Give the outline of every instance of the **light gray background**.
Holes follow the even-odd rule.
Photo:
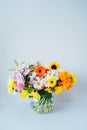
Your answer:
[[[87,130],[87,57],[87,14],[87,0],[23,0],[0,0],[0,130],[30,130],[28,129],[35,130],[33,129],[40,130],[56,130],[54,129],[61,130]],[[65,91],[60,95],[55,98],[55,107],[53,112],[45,115],[34,112],[31,108],[29,99],[25,100],[21,99],[20,95],[9,95],[7,91],[8,76],[11,72],[7,70],[13,66],[13,60],[16,59],[20,62],[24,61],[28,62],[33,63],[39,60],[45,65],[49,64],[50,61],[58,61],[63,68],[72,72],[77,75],[77,85],[72,88],[69,92]]]

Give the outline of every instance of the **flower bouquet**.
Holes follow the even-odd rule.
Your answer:
[[[45,66],[38,62],[34,64],[24,63],[18,64],[18,63],[15,59],[16,66],[17,66],[13,71],[13,72],[10,77],[8,85],[8,91],[10,94],[14,92],[18,92],[22,98],[26,99],[26,98],[30,97],[32,99],[31,103],[33,110],[34,110],[41,113],[46,113],[52,111],[53,107],[53,93],[57,95],[59,94],[66,89],[66,90],[70,90],[73,85],[76,84],[76,77],[73,73],[60,69],[60,65],[56,62],[51,62],[49,66]]]

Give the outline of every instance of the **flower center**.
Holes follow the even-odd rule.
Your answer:
[[[52,69],[57,69],[56,65],[54,65],[53,64]]]
[[[50,82],[53,83],[53,81]]]
[[[37,85],[40,85],[40,82],[37,82]]]
[[[39,70],[39,73],[41,73],[41,70]]]

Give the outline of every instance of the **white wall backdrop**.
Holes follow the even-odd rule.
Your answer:
[[[87,129],[87,88],[87,49],[87,0],[23,0],[13,0],[15,1],[10,0],[6,1],[7,0],[0,0],[0,123],[0,130],[15,130],[22,129],[20,130],[28,129],[32,129],[32,130],[36,129],[41,130],[47,129],[54,130],[52,129],[69,130],[78,130]],[[60,96],[55,97],[56,103],[54,111],[48,115],[44,115],[38,114],[32,111],[29,105],[28,101],[23,100],[19,96],[9,95],[7,91],[7,87],[8,77],[11,72],[8,69],[14,66],[13,62],[14,58],[20,62],[24,61],[28,62],[33,63],[37,61],[41,61],[45,65],[49,64],[51,60],[59,62],[62,67],[63,68],[72,72],[77,75],[77,85],[72,88],[69,92],[63,92]]]

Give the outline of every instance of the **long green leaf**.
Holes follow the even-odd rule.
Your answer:
[[[19,64],[17,60],[14,60],[14,61],[15,64],[18,68]]]
[[[17,69],[15,68],[12,68],[8,70],[12,71],[15,71]]]

